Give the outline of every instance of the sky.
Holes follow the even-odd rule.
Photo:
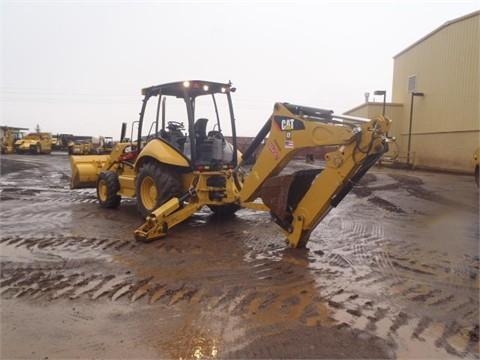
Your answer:
[[[342,113],[364,102],[364,93],[387,89],[387,101],[391,93],[394,55],[447,21],[480,9],[480,0],[448,1],[245,1],[180,1],[0,1],[0,67],[0,124],[34,129],[38,123],[42,131],[83,135],[119,137],[122,121],[130,124],[137,119],[141,104],[141,89],[147,86],[189,79],[201,79],[222,82],[232,81],[237,90],[233,95],[238,135],[255,136],[272,112],[274,102],[287,102],[330,109]]]

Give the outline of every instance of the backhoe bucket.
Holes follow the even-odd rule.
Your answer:
[[[281,175],[270,178],[263,184],[260,190],[259,195],[262,199],[265,205],[269,207],[276,223],[287,231],[291,232],[292,213],[306,193],[310,187],[312,182],[322,169],[312,169],[310,170],[301,170],[288,175]]]
[[[106,162],[108,161],[109,155],[87,155],[83,156],[70,156],[70,163],[72,171],[70,186],[73,189],[77,188],[81,188],[96,187],[97,178],[103,167]]]

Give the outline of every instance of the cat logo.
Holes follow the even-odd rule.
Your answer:
[[[281,120],[281,130],[284,131],[290,131],[294,129],[294,121],[296,120],[292,119],[285,118]]]
[[[274,120],[279,127],[281,131],[285,131],[288,132],[297,130],[301,130],[305,129],[305,127],[302,121],[292,118],[281,116],[275,116]]]

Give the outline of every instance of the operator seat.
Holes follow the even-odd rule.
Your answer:
[[[200,118],[195,121],[194,126],[195,137],[197,141],[197,143],[204,140],[207,136],[206,130],[207,126],[208,119],[206,118]]]
[[[208,162],[211,156],[211,145],[208,140],[206,131],[208,119],[206,118],[200,118],[195,121],[194,126],[196,145],[197,160],[202,163]]]

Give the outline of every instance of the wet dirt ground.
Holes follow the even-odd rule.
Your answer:
[[[313,233],[307,250],[288,249],[281,233],[266,213],[242,210],[232,219],[216,220],[207,209],[173,230],[166,239],[147,244],[134,242],[133,230],[143,222],[137,214],[135,200],[124,200],[118,211],[98,208],[94,189],[70,190],[68,157],[62,153],[48,156],[8,155],[1,158],[0,197],[0,240],[1,358],[299,358],[479,358],[479,254],[478,191],[471,176],[405,171],[381,168],[371,170],[353,192],[325,218]]]

